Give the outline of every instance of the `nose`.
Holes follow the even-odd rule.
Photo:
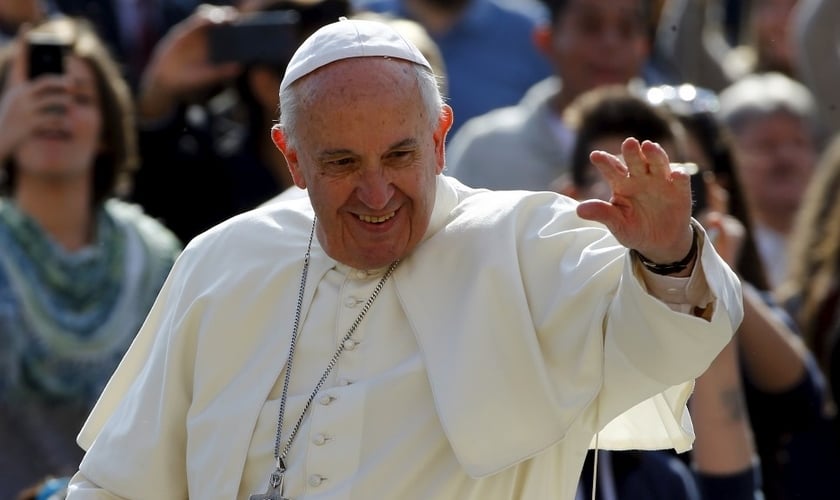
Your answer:
[[[392,197],[394,192],[394,188],[390,181],[384,173],[385,169],[377,168],[375,169],[368,169],[361,173],[359,184],[356,190],[359,200],[372,209],[381,209],[385,208]]]

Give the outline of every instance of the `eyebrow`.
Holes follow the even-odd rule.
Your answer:
[[[412,138],[406,138],[390,146],[388,149],[392,150],[393,149],[400,149],[408,147],[415,147],[418,143],[416,139]]]
[[[345,148],[339,148],[337,149],[328,149],[321,152],[317,155],[320,158],[325,158],[348,155],[353,155],[357,154],[353,150]],[[417,147],[418,141],[413,138],[405,138],[391,145],[387,148],[389,150],[400,149],[412,147]]]

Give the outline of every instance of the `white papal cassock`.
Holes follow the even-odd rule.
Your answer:
[[[439,175],[436,204],[426,240],[395,269],[314,402],[287,458],[286,496],[306,500],[441,499],[573,499],[583,458],[597,431],[600,448],[690,448],[694,436],[685,403],[697,378],[728,341],[743,316],[739,282],[701,233],[701,254],[691,278],[661,277],[645,272],[602,225],[577,218],[574,201],[553,193],[495,192],[468,189],[453,179]],[[301,269],[313,217],[307,198],[272,204],[237,217],[194,239],[180,257],[139,335],[100,398],[78,440],[88,451],[71,486],[71,500],[120,497],[134,499],[242,499],[264,490],[274,466],[273,451],[279,399],[297,299]],[[284,425],[285,437],[341,339],[385,270],[353,270],[327,256],[315,239]]]

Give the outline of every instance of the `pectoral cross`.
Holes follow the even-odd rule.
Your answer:
[[[284,496],[283,495],[283,490],[285,467],[278,467],[271,475],[268,487],[264,494],[254,494],[249,497],[249,500],[291,500]]]

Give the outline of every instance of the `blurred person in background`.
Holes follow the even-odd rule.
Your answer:
[[[641,81],[649,50],[650,39],[649,20],[651,3],[647,0],[545,0],[552,21],[537,32],[534,41],[553,66],[555,75],[535,84],[517,105],[495,110],[470,120],[452,137],[448,147],[448,173],[468,185],[496,189],[518,189],[545,190],[553,180],[566,171],[575,134],[561,118],[566,107],[583,92],[602,85],[623,84]]]
[[[838,486],[835,470],[834,447],[824,438],[832,423],[823,410],[826,403],[825,378],[819,370],[816,356],[804,340],[796,323],[775,296],[758,250],[752,218],[749,211],[742,177],[736,175],[732,139],[717,118],[720,107],[718,96],[712,91],[688,84],[676,86],[661,86],[648,89],[645,96],[653,104],[666,107],[679,119],[686,133],[686,159],[697,164],[706,181],[709,212],[701,219],[709,230],[718,233],[717,247],[723,257],[742,279],[745,317],[736,334],[746,403],[761,464],[763,489],[766,500],[804,498],[819,500],[832,498]]]
[[[819,159],[814,176],[808,188],[793,229],[789,259],[789,274],[777,292],[796,321],[808,346],[812,349],[828,380],[830,400],[827,411],[834,424],[834,433],[823,437],[832,443],[836,450],[840,450],[840,423],[837,408],[840,397],[840,223],[840,134],[836,134]]]
[[[276,120],[279,84],[289,55],[305,37],[322,25],[351,13],[347,0],[259,0],[246,2],[235,8],[205,6],[177,25],[163,38],[144,74],[138,98],[141,168],[136,177],[131,198],[168,226],[185,242],[229,217],[255,207],[293,185],[285,161],[278,153],[268,132]],[[219,26],[271,13],[291,14],[289,23],[279,22],[276,49],[243,54],[240,60],[215,60],[210,40]],[[292,30],[291,39],[283,36],[282,30]]]
[[[35,26],[32,32],[52,34],[66,44],[63,73],[28,78],[28,47],[24,32],[5,47],[0,60],[0,127],[4,132],[0,138],[0,308],[0,479],[4,498],[48,476],[73,472],[83,454],[74,440],[95,400],[137,333],[182,246],[172,233],[136,207],[117,198],[129,182],[137,157],[130,90],[103,43],[85,22],[59,17]]]
[[[792,25],[798,0],[751,0],[740,4],[744,16],[743,25],[735,40],[731,41],[726,28],[727,0],[664,0],[655,39],[655,55],[668,69],[676,81],[686,82],[718,92],[745,76],[756,73],[778,72],[797,79],[794,45],[792,37]]]
[[[768,291],[778,286],[787,272],[787,248],[794,221],[823,143],[823,134],[816,115],[816,105],[812,93],[801,83],[780,73],[767,73],[746,76],[720,93],[720,108],[717,114],[731,140],[733,156],[733,172],[743,189],[744,199],[753,227],[753,235],[768,281]]]
[[[449,83],[446,98],[456,117],[449,135],[451,136],[469,119],[495,109],[517,103],[531,86],[551,74],[551,67],[532,41],[535,34],[546,21],[543,10],[527,9],[527,2],[515,9],[510,1],[488,0],[354,0],[353,4],[357,11],[374,11],[414,20],[425,28],[439,48],[447,68]]]

